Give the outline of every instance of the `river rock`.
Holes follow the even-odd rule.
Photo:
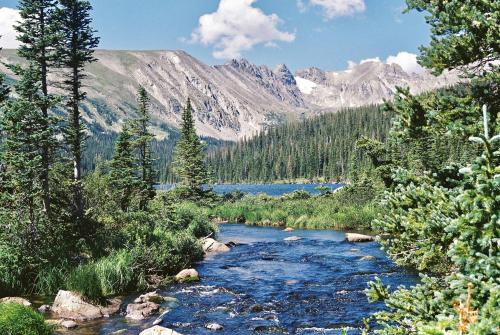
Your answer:
[[[376,237],[372,236],[354,233],[346,233],[346,240],[349,242],[367,242],[374,241]]]
[[[376,257],[369,255],[368,256],[364,256],[360,258],[360,261],[371,261],[376,259]]]
[[[6,297],[1,299],[0,300],[0,304],[2,303],[6,303],[19,304],[24,306],[29,307],[31,306],[31,302],[30,302],[26,299],[19,297]]]
[[[156,303],[152,302],[146,302],[144,303],[134,304],[130,304],[127,306],[126,313],[126,318],[128,318],[134,320],[143,320],[146,318],[159,311],[160,307],[160,305]]]
[[[73,329],[79,326],[78,325],[76,322],[75,322],[71,320],[67,320],[60,323],[61,326],[67,329]]]
[[[290,237],[284,238],[284,241],[296,241],[301,240],[301,237],[296,236],[292,236]]]
[[[227,252],[231,249],[226,245],[211,238],[207,238],[202,241],[203,245],[203,248],[204,252],[209,253]]]
[[[185,269],[178,273],[175,277],[176,281],[181,282],[186,282],[195,281],[199,280],[199,276],[198,272],[194,269]]]
[[[82,296],[80,294],[73,292],[60,290],[55,299],[52,308],[52,312],[63,318],[68,319],[82,321],[100,319],[98,318],[106,317],[119,311],[121,303],[121,299],[111,299],[107,301],[107,306],[100,306],[94,305],[83,300]]]
[[[287,232],[292,232],[295,230],[293,228],[289,227],[286,228],[282,231]]]
[[[49,305],[43,305],[38,308],[38,311],[43,314],[48,313],[51,311],[51,306]]]
[[[154,327],[147,329],[141,332],[139,335],[183,335],[171,329],[162,327],[160,326],[154,326]]]
[[[224,327],[221,325],[217,323],[208,323],[210,324],[206,324],[205,327],[206,328],[213,331],[218,331],[223,330]]]
[[[139,303],[153,302],[158,304],[164,301],[164,299],[159,293],[155,292],[150,292],[140,296],[134,300],[134,303],[138,304]]]

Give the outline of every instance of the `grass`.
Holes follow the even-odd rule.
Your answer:
[[[50,335],[53,331],[52,327],[46,324],[43,316],[30,308],[17,304],[0,304],[0,334],[11,335]]]
[[[211,212],[212,216],[233,222],[242,222],[254,225],[265,225],[284,226],[303,229],[325,229],[348,230],[369,230],[371,221],[378,215],[380,210],[366,190],[343,189],[332,194],[317,196],[312,196],[301,191],[275,198],[262,195],[254,196],[247,196],[240,200],[233,202],[226,202],[214,208]]]

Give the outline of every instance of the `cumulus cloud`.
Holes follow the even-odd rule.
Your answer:
[[[295,40],[295,34],[279,30],[278,26],[283,22],[276,14],[267,15],[261,9],[251,6],[258,0],[221,0],[216,12],[201,16],[199,20],[199,27],[191,34],[191,41],[214,46],[213,56],[219,59],[241,58],[242,52],[252,49],[255,45],[262,44],[273,47],[276,46],[276,42],[291,42]]]
[[[309,0],[309,4],[312,6],[322,7],[326,19],[333,19],[334,17],[345,16],[350,16],[365,11],[366,7],[364,0]],[[301,1],[302,7],[304,7],[304,3]]]
[[[415,73],[419,74],[425,72],[425,69],[417,63],[417,55],[403,51],[394,56],[389,56],[386,61],[387,64],[397,64],[401,66],[407,73]]]
[[[17,22],[21,20],[21,18],[18,10],[6,7],[0,7],[0,36],[1,34],[0,43],[0,48],[17,48],[19,45],[19,43],[16,39],[17,33],[14,29],[13,26],[17,24]]]
[[[398,64],[405,72],[409,73],[413,73],[420,74],[425,72],[425,69],[417,63],[417,55],[405,51],[401,51],[396,55],[391,55],[386,59],[385,64]],[[348,61],[348,68],[351,69],[357,65],[369,62],[378,62],[382,63],[382,60],[378,57],[370,58],[364,59],[357,63],[351,60]]]

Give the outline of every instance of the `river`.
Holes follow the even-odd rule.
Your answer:
[[[392,287],[416,282],[416,277],[395,265],[386,256],[375,242],[355,244],[344,242],[344,233],[335,231],[297,230],[290,234],[274,228],[248,226],[237,224],[220,225],[219,241],[238,243],[230,252],[209,256],[196,267],[202,277],[199,283],[173,285],[161,290],[161,294],[176,298],[176,302],[165,303],[165,307],[171,310],[163,317],[162,326],[172,328],[183,334],[210,334],[215,332],[206,329],[204,325],[215,322],[225,327],[216,334],[268,334],[272,333],[293,334],[339,334],[342,327],[360,327],[364,317],[381,308],[381,304],[369,304],[364,293],[368,281],[377,276]],[[124,330],[121,334],[138,334],[141,330],[151,326],[156,317],[139,323],[127,321],[122,315],[84,325],[64,334],[109,334],[116,331]],[[282,240],[291,235],[300,236],[301,240],[292,242]],[[133,300],[137,295],[126,297],[125,302]],[[363,256],[374,256],[367,259]]]

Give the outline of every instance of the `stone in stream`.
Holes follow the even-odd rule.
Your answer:
[[[163,322],[163,318],[169,313],[169,310],[167,310],[161,314],[153,323],[153,325],[158,325],[162,323]]]
[[[226,252],[230,251],[230,248],[226,245],[211,238],[207,238],[202,241],[202,247],[204,252],[207,253],[213,253]]]
[[[163,297],[158,293],[154,291],[155,292],[150,292],[139,296],[139,297],[134,300],[134,303],[138,304],[141,303],[151,302],[159,304],[160,303],[164,301],[164,297]]]
[[[5,303],[9,303],[22,305],[28,307],[32,306],[31,305],[31,303],[26,299],[19,297],[7,297],[0,299],[0,304]]]
[[[78,325],[76,322],[75,322],[71,320],[67,320],[60,323],[61,326],[67,329],[73,329],[79,326]]]
[[[301,237],[296,236],[292,236],[290,237],[284,238],[284,241],[296,241],[301,240]]]
[[[286,228],[282,231],[287,232],[292,232],[295,230],[293,228],[289,227]]]
[[[159,311],[160,307],[160,305],[156,303],[152,302],[144,302],[146,303],[131,304],[127,305],[126,313],[126,318],[134,320],[143,320],[148,317]]]
[[[199,280],[199,276],[198,272],[194,269],[185,269],[178,273],[175,277],[176,281],[181,282],[186,282],[197,281]]]
[[[376,237],[372,236],[354,233],[346,233],[346,240],[349,242],[367,242],[374,241]]]
[[[48,313],[51,311],[51,306],[49,305],[43,305],[38,308],[38,311],[43,314]]]
[[[141,332],[139,335],[183,335],[171,329],[162,327],[160,326],[154,326],[154,327],[147,329]]]
[[[223,330],[224,327],[221,325],[217,323],[210,323],[205,325],[205,328],[210,330],[215,331]]]
[[[368,256],[364,256],[359,260],[362,261],[367,261],[376,260],[376,257],[369,255]]]
[[[99,306],[86,302],[80,294],[73,292],[60,290],[55,299],[52,308],[52,312],[62,318],[81,321],[94,320],[114,314],[118,312],[122,301],[118,299],[111,299],[107,301],[108,305],[106,306]]]

